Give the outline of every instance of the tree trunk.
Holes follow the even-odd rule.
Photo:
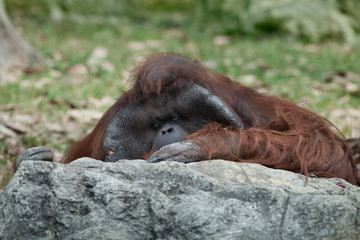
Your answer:
[[[29,45],[27,41],[22,38],[15,30],[6,13],[5,7],[5,3],[1,0],[0,1],[0,84],[7,82],[7,76],[10,71],[19,70],[26,72],[39,71],[43,69],[44,65],[43,59],[38,52]]]

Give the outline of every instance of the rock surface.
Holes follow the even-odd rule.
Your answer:
[[[305,176],[281,170],[270,169],[257,164],[248,164],[217,160],[186,164],[171,162],[151,164],[141,160],[124,160],[113,163],[106,163],[87,158],[83,158],[66,165],[49,162],[28,161],[23,163],[0,197],[0,239],[174,239],[357,239],[360,235],[360,188],[352,185],[341,179],[310,178],[305,186]]]

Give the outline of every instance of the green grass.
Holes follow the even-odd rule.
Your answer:
[[[20,76],[20,81],[0,86],[0,112],[9,112],[8,108],[16,108],[15,114],[19,112],[43,117],[37,126],[40,130],[34,134],[19,135],[17,144],[11,147],[5,144],[0,144],[0,172],[1,176],[0,189],[6,184],[10,177],[9,168],[11,162],[20,149],[40,145],[48,145],[59,151],[64,151],[73,140],[64,136],[48,135],[44,123],[49,122],[60,122],[70,108],[87,108],[86,103],[90,97],[101,99],[106,96],[117,98],[127,87],[126,82],[129,70],[136,66],[137,62],[151,53],[159,51],[174,51],[204,62],[213,61],[215,70],[234,79],[244,75],[253,75],[261,80],[263,91],[283,97],[294,102],[309,98],[308,108],[328,117],[332,109],[343,108],[358,108],[360,104],[359,94],[349,95],[342,88],[326,90],[324,76],[339,71],[347,71],[359,74],[360,49],[356,46],[347,51],[347,46],[340,43],[327,42],[312,46],[303,43],[277,37],[271,37],[264,39],[257,39],[235,36],[230,38],[230,43],[222,45],[215,44],[213,36],[203,35],[189,28],[179,29],[166,29],[162,27],[132,23],[117,26],[91,25],[41,23],[31,17],[15,23],[22,28],[22,35],[37,49],[42,53],[50,64],[44,73]],[[102,71],[88,74],[82,78],[69,76],[66,70],[77,64],[85,64],[95,47],[104,46],[110,51],[106,60],[111,62],[117,71],[111,72]],[[37,82],[49,78],[49,83],[42,87],[36,87]],[[61,60],[54,60],[54,52],[60,53]],[[350,98],[344,103],[337,100],[345,96]],[[108,106],[102,106],[96,110],[105,111]],[[318,91],[317,96],[312,96],[315,87]],[[136,42],[140,43],[139,49],[134,48]],[[351,130],[345,129],[345,135],[349,135]],[[336,122],[342,130],[342,121]],[[60,74],[54,77],[54,71]],[[87,130],[93,126],[85,126]],[[25,87],[24,82],[29,83]]]

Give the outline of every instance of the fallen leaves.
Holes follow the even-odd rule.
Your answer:
[[[360,93],[360,75],[352,72],[340,71],[333,73],[326,76],[325,76],[324,80],[328,83],[333,83],[335,86],[344,88],[345,91],[350,94],[355,95],[359,95]]]
[[[35,125],[37,121],[32,115],[22,113],[18,113],[15,115],[8,113],[1,113],[2,117],[0,117],[0,124],[13,131],[17,134],[24,134],[30,131],[31,131],[31,127]]]
[[[74,65],[68,68],[66,72],[70,75],[74,77],[78,77],[85,76],[88,74],[88,69],[86,65],[82,63],[81,63]]]
[[[108,107],[112,105],[115,101],[114,98],[113,98],[109,96],[105,96],[104,98],[98,99],[93,97],[89,97],[88,101],[87,102],[89,108],[96,108],[98,109],[104,107]]]
[[[102,70],[104,71],[111,72],[111,73],[115,71],[115,66],[111,62],[106,60],[106,59],[108,56],[108,49],[102,46],[97,46],[92,52],[90,56],[87,61],[87,65],[92,73],[95,74]]]
[[[74,121],[79,123],[80,121],[82,124],[91,125],[96,125],[96,124],[103,114],[104,113],[96,110],[86,109],[72,109],[68,111],[67,112],[65,118],[66,120],[64,121]]]
[[[56,121],[54,117],[50,120],[44,113],[40,112],[33,114],[28,114],[20,112],[17,107],[13,107],[6,110],[0,108],[0,162],[5,163],[5,167],[1,168],[0,175],[3,173],[7,176],[11,173],[11,164],[18,154],[25,150],[25,148],[42,145],[47,146],[52,148],[57,160],[60,160],[64,150],[75,140],[79,139],[90,131],[104,113],[93,109],[71,109],[66,112],[64,116],[60,117]],[[92,99],[89,105],[96,106],[108,105],[109,98],[105,98],[101,100],[96,100]]]
[[[88,62],[94,62],[105,59],[108,55],[108,49],[103,46],[97,46],[92,52],[89,58]]]
[[[79,63],[69,67],[66,71],[66,73],[73,77],[82,78],[83,78],[89,75],[89,73],[96,74],[97,74],[101,71],[105,71],[107,72],[114,73],[116,69],[113,63],[108,60],[107,61],[108,53],[108,49],[102,46],[99,46],[95,47],[86,61],[86,62]],[[85,80],[81,81],[79,82],[81,83]]]
[[[0,123],[0,139],[4,139],[6,137],[4,136],[12,137],[16,137],[16,133],[10,128],[4,124]]]
[[[358,138],[356,138],[348,139],[348,142],[351,148],[353,155],[354,159],[358,164],[359,162],[358,166],[360,166],[359,163],[360,165],[360,133]]]
[[[247,75],[242,75],[237,78],[237,81],[247,86],[258,89],[264,87],[263,83],[261,81],[258,77],[254,75],[249,74]]]
[[[347,131],[351,130],[352,132],[356,130],[356,128],[360,128],[360,109],[351,108],[347,108],[345,109],[336,109],[331,111],[330,114],[329,119],[333,122],[338,122],[340,127],[343,131]],[[355,136],[350,136],[353,137],[357,137]],[[360,136],[356,136],[359,137],[360,137]]]

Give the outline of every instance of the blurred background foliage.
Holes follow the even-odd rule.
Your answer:
[[[231,0],[219,1],[203,0],[198,8],[202,22],[211,22],[217,25],[217,31],[226,31],[227,33],[240,34],[264,35],[273,34],[285,35],[312,41],[318,41],[330,38],[335,38],[342,39],[348,42],[354,42],[355,32],[359,30],[360,25],[360,1],[354,0],[239,0]]]
[[[6,0],[8,8],[14,11],[23,11],[22,14],[31,15],[39,19],[57,21],[67,21],[78,24],[125,24],[130,21],[140,24],[151,24],[160,27],[183,27],[190,28],[198,32],[210,34],[241,35],[245,34],[260,37],[271,35],[280,35],[312,42],[318,42],[327,39],[334,39],[350,43],[354,42],[356,34],[360,29],[360,0],[225,0],[221,1],[215,0],[142,0],[126,1],[108,0],[104,1],[92,0],[40,0],[36,1],[18,0]]]

